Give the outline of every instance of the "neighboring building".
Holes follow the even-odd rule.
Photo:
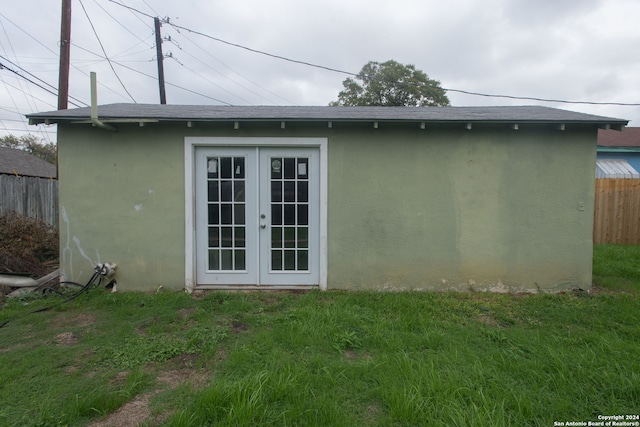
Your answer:
[[[26,152],[18,149],[0,147],[0,174],[35,177],[53,179],[57,178],[57,171],[56,166]]]
[[[596,176],[599,178],[640,178],[640,127],[626,127],[623,132],[610,129],[608,130],[600,129],[598,133],[597,162]]]
[[[58,221],[57,168],[52,164],[21,150],[4,147],[0,147],[0,214],[16,212],[24,216],[40,219],[57,227]]]
[[[117,262],[118,290],[188,289],[282,289],[293,288],[406,290],[411,289],[517,291],[552,291],[591,287],[592,238],[597,129],[601,127],[623,128],[628,121],[542,107],[241,107],[117,104],[99,106],[97,118],[86,108],[29,114],[30,123],[57,123],[60,174],[61,268],[68,280],[86,282],[98,262]]]

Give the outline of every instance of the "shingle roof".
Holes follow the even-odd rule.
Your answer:
[[[0,147],[0,174],[16,174],[22,176],[28,176],[50,178],[55,178],[57,174],[56,166],[21,150],[3,147]]]
[[[591,123],[595,124],[626,125],[627,120],[599,116],[540,106],[448,107],[350,107],[308,106],[230,106],[131,104],[110,104],[98,106],[98,118],[104,122],[111,122],[141,120],[176,121],[341,121],[353,122],[362,121],[391,121],[458,122],[533,123]],[[31,124],[81,121],[90,119],[90,107],[28,114]]]
[[[609,147],[640,147],[640,127],[628,127],[622,132],[607,130],[599,130],[597,144],[598,146]]]

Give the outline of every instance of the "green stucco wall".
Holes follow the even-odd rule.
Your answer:
[[[417,125],[345,126],[289,126],[283,131],[277,123],[234,131],[227,126],[188,128],[184,125],[152,124],[143,127],[118,124],[119,131],[114,133],[84,125],[59,125],[59,149],[61,260],[63,272],[67,280],[86,282],[98,262],[118,263],[118,290],[184,289],[185,283],[185,253],[184,136],[328,137],[328,289],[483,289],[499,291],[558,290],[576,286],[588,288],[591,282],[592,233],[596,128],[560,131],[539,127],[514,131],[503,127],[477,126],[469,132],[458,127],[437,127],[420,131]]]
[[[337,136],[330,143],[329,203],[329,286],[354,289],[484,289],[498,291],[535,291],[539,289],[557,290],[577,286],[588,289],[591,279],[593,203],[594,192],[595,132],[475,130],[387,131],[373,129],[355,137],[351,135]]]

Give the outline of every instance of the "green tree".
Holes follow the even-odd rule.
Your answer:
[[[18,137],[11,135],[0,137],[0,147],[5,147],[23,150],[37,157],[55,165],[57,157],[57,146],[53,142],[45,143],[33,135],[29,134]]]
[[[446,106],[450,105],[446,92],[440,85],[439,81],[431,79],[423,71],[416,69],[414,65],[404,65],[393,60],[390,60],[382,63],[369,61],[355,77],[346,78],[343,82],[344,89],[338,93],[338,100],[330,103],[331,106]]]

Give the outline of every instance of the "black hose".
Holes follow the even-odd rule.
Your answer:
[[[82,288],[69,296],[65,300],[44,308],[38,309],[28,313],[27,314],[42,312],[46,311],[63,304],[68,302],[74,299],[91,288],[96,279],[100,277],[100,281],[98,283],[98,287],[101,283],[102,279],[100,276],[100,271],[96,271],[85,285],[70,281],[64,281],[59,284],[73,284]],[[43,290],[43,296],[47,296],[47,292],[54,292],[61,296],[66,296],[68,295],[58,292],[50,287]],[[0,324],[0,328],[4,327],[12,319],[9,319]]]

